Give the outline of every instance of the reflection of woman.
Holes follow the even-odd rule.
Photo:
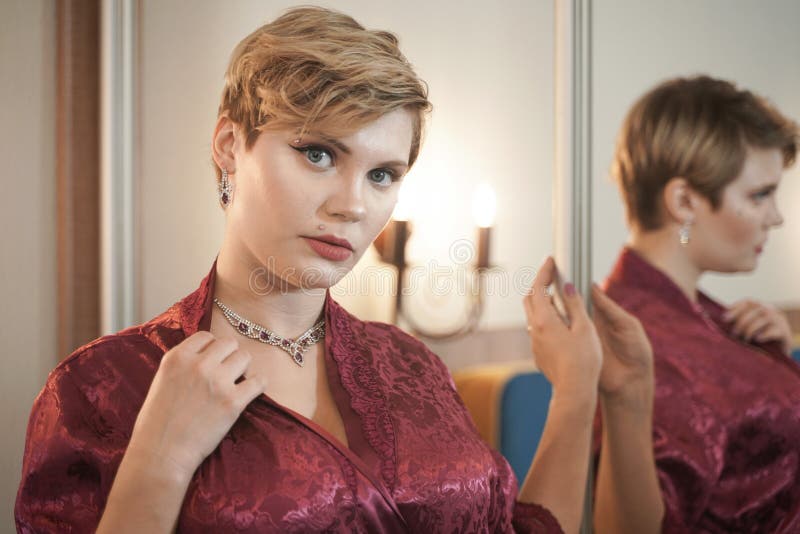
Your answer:
[[[508,464],[479,439],[443,365],[423,344],[391,326],[357,320],[335,303],[326,290],[351,269],[389,218],[396,201],[400,180],[417,157],[427,102],[426,91],[388,33],[366,31],[349,17],[313,7],[293,10],[250,35],[233,51],[211,149],[219,178],[219,197],[226,214],[226,233],[217,259],[198,289],[149,322],[97,340],[77,350],[54,370],[32,409],[16,513],[17,528],[23,532],[164,532],[176,528],[184,532],[481,532],[578,530],[601,357],[597,334],[572,287],[567,285],[566,302],[574,320],[570,329],[560,322],[543,288],[552,280],[553,261],[545,262],[525,303],[539,365],[554,384],[554,400],[540,449],[519,494]],[[605,369],[604,394],[622,397],[651,389],[651,365],[647,343],[632,351],[616,350],[606,360],[628,356],[631,360]],[[623,328],[604,338],[608,347],[622,346],[619,334],[637,323],[597,292],[603,317]],[[618,433],[611,432],[609,451],[625,450]],[[649,427],[634,424],[627,432],[649,439]]]
[[[800,369],[788,357],[792,337],[787,321],[775,308],[747,300],[725,307],[698,290],[698,280],[705,271],[738,272],[754,270],[770,229],[782,223],[774,195],[784,169],[794,161],[798,144],[798,127],[760,98],[723,81],[702,77],[668,81],[645,94],[631,110],[621,132],[613,169],[626,204],[631,233],[629,244],[622,252],[607,281],[607,294],[642,321],[655,353],[654,449],[666,513],[665,532],[800,532]]]

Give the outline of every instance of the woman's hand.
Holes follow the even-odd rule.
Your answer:
[[[562,321],[555,308],[551,297],[546,294],[546,287],[552,284],[555,278],[555,262],[549,256],[537,273],[530,292],[523,300],[526,314],[531,343],[537,366],[552,384],[554,396],[562,393],[568,396],[575,395],[595,395],[602,357],[600,342],[594,327],[588,316],[582,299],[571,283],[564,286],[564,303],[571,320],[569,327]]]
[[[174,471],[182,478],[188,479],[207,456],[214,450],[247,405],[265,390],[265,383],[262,377],[248,375],[247,371],[252,358],[249,352],[239,349],[237,340],[217,338],[208,331],[199,331],[165,353],[136,421],[126,456],[130,453],[150,464]],[[248,376],[239,383],[234,382],[243,375]]]
[[[603,432],[595,486],[594,524],[595,532],[638,533],[660,532],[664,511],[653,451],[652,430],[654,388],[652,347],[640,321],[609,298],[597,285],[593,284],[594,321],[603,346],[603,365],[600,376],[600,383]]]
[[[603,363],[599,383],[600,392],[607,398],[625,398],[631,393],[645,392],[652,396],[653,384],[653,351],[648,338],[639,320],[619,306],[596,285],[592,284],[592,298],[594,305],[594,322],[603,347]]]
[[[764,342],[779,341],[783,350],[788,356],[791,352],[793,340],[792,333],[787,317],[775,307],[770,305],[751,300],[742,300],[732,305],[723,315],[723,319],[730,323],[732,333],[748,342]]]

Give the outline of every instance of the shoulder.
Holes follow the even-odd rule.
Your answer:
[[[102,336],[79,347],[60,362],[49,374],[43,392],[47,391],[51,394],[71,390],[78,392],[99,409],[118,403],[137,405],[144,399],[164,353],[175,340],[177,331],[164,319],[164,313],[146,322],[126,328],[115,333]]]

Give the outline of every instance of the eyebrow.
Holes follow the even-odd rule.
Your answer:
[[[347,154],[351,154],[352,153],[349,147],[337,139],[326,136],[320,136],[324,141],[334,146],[339,150]]]
[[[753,187],[754,190],[756,190],[777,189],[779,183],[775,182],[767,182]]]
[[[346,145],[337,139],[322,135],[320,137],[326,142],[332,145],[339,150],[349,155],[352,153],[351,149]],[[399,167],[408,168],[409,166],[407,161],[397,160],[390,161],[384,162],[379,165],[381,167]]]

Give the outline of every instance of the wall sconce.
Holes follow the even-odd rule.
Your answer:
[[[493,189],[488,184],[482,183],[473,193],[473,217],[477,224],[477,235],[475,261],[472,272],[473,288],[469,291],[468,308],[465,321],[448,331],[440,332],[427,329],[414,320],[403,308],[403,291],[407,266],[406,257],[406,247],[414,227],[404,213],[396,211],[395,215],[374,242],[382,261],[394,265],[397,270],[397,277],[395,281],[395,303],[393,311],[393,321],[395,325],[401,317],[407,324],[411,332],[417,335],[431,339],[453,339],[474,331],[478,324],[484,308],[483,284],[482,279],[490,268],[490,252],[491,232],[496,210],[496,197]]]

